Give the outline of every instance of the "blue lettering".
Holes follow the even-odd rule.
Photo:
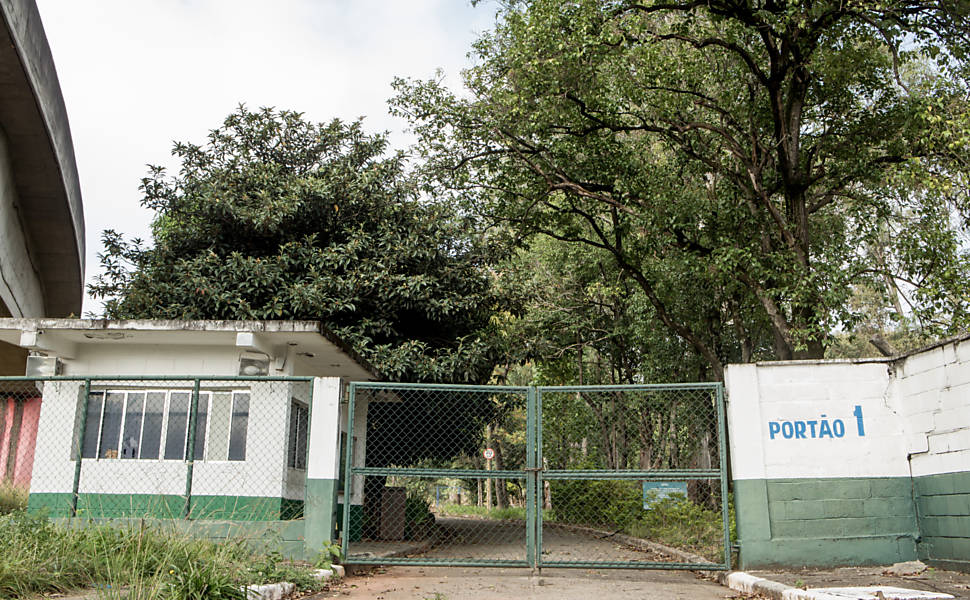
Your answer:
[[[779,423],[773,421],[768,423],[770,439],[774,439],[775,435],[779,433],[781,428]]]
[[[786,421],[782,423],[782,434],[785,439],[791,439],[794,434],[794,430],[793,426],[791,422]]]
[[[816,427],[817,421],[813,420],[809,420],[811,421],[807,421],[807,422],[810,427],[811,437],[814,438],[816,437]]]
[[[819,436],[820,438],[828,436],[826,437],[832,438],[833,436],[830,424],[827,420],[820,421]]]
[[[838,419],[833,422],[833,428],[835,437],[842,438],[845,434],[845,427],[843,421],[840,419]]]
[[[863,413],[861,405],[856,405],[853,410],[853,414],[856,418],[858,434],[861,438],[865,436],[865,431],[863,421]]]
[[[796,439],[805,439],[806,437],[805,433],[806,429],[806,423],[803,421],[796,421],[794,426],[795,430],[795,435]]]

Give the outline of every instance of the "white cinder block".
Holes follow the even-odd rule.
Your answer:
[[[910,377],[928,370],[940,367],[945,363],[942,348],[937,347],[921,353],[910,356],[897,363],[897,368],[901,370],[902,377]]]

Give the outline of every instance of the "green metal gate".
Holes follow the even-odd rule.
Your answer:
[[[358,431],[344,444],[342,544],[347,563],[358,564],[684,569],[727,569],[730,564],[730,535],[726,467],[723,387],[716,383],[649,385],[544,387],[472,386],[359,382],[350,385],[347,431]]]

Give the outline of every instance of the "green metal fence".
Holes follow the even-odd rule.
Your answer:
[[[16,431],[18,445],[14,483],[29,489],[28,510],[59,518],[127,520],[186,521],[211,524],[215,537],[277,536],[276,542],[288,554],[303,556],[302,539],[282,533],[293,529],[280,523],[302,518],[305,496],[310,407],[313,379],[306,377],[97,376],[83,377],[0,377],[0,398],[38,410],[24,412]]]
[[[386,564],[608,568],[727,569],[731,561],[722,386],[718,384],[554,387],[461,386],[362,382],[350,384],[350,415],[366,415],[365,440],[345,446],[344,497],[352,499],[343,515],[342,545],[349,564]]]

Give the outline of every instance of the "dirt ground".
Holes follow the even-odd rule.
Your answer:
[[[615,598],[634,598],[641,600],[717,600],[738,597],[734,592],[714,582],[701,579],[692,573],[680,571],[652,571],[556,569],[544,569],[541,575],[532,575],[528,569],[491,568],[403,567],[394,566],[363,575],[350,575],[339,588],[319,595],[314,598],[340,598],[348,600],[403,600],[408,599],[431,600],[605,600]]]
[[[885,585],[927,591],[946,593],[962,599],[970,599],[970,574],[941,570],[930,568],[918,575],[905,577],[885,575],[882,572],[885,567],[847,567],[834,569],[770,570],[753,570],[748,572],[752,575],[797,587],[807,587],[811,588]]]
[[[539,574],[520,568],[416,567],[391,566],[351,576],[339,587],[316,598],[345,598],[349,600],[490,600],[494,599],[605,600],[613,598],[711,600],[737,597],[731,590],[688,571],[544,568]],[[433,558],[525,560],[524,523],[512,521],[501,522],[459,518],[438,519],[439,539],[435,547],[419,556]],[[637,550],[615,542],[608,537],[548,526],[543,533],[543,559],[566,561],[591,560],[595,561],[676,562],[678,558],[653,551]],[[369,550],[379,545],[369,544]]]

